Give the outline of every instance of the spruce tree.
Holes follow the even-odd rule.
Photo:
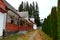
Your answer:
[[[42,23],[42,28],[43,32],[47,33],[46,32],[46,21],[47,19],[45,17],[43,24]]]
[[[36,1],[36,6],[33,1],[33,13],[36,25],[38,26],[36,27],[40,27],[41,25],[40,26],[40,21],[39,12],[38,3]]]
[[[42,28],[43,31],[51,37],[54,39],[52,40],[57,40],[57,36],[58,38],[57,33],[57,14],[56,7],[53,7],[51,13],[44,22]],[[45,25],[45,26],[44,27],[44,25]],[[47,29],[47,30],[46,31],[46,29]]]
[[[29,11],[29,17],[33,17],[33,6],[34,5],[30,4]]]
[[[51,25],[52,29],[52,32],[53,36],[52,34],[53,40],[57,40],[57,14],[56,7],[53,7],[52,9],[51,16],[51,20],[52,24],[51,22],[52,27]]]
[[[25,4],[24,11],[29,11],[29,5],[28,0]]]
[[[58,9],[57,18],[58,30],[58,39],[56,40],[60,40],[60,0],[58,0]]]
[[[19,7],[19,9],[18,7],[19,12],[23,11],[23,0],[22,2]]]

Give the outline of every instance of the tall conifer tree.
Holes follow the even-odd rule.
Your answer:
[[[34,15],[36,16],[34,16],[35,18],[35,22],[37,26],[38,27],[42,26],[40,25],[40,21],[39,12],[38,3],[36,1],[36,7]]]
[[[23,11],[23,0],[22,3],[20,5],[18,11],[19,9],[19,12]]]
[[[60,40],[60,0],[58,0],[58,9],[57,18],[58,30],[58,39],[56,40]]]

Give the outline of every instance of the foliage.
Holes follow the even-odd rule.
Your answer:
[[[19,7],[19,10],[20,12],[23,11],[23,0]]]
[[[38,3],[36,1],[36,7],[33,1],[33,13],[36,25],[38,26],[36,27],[40,27],[40,21],[39,12]]]
[[[51,37],[54,39],[52,40],[57,40],[57,16],[56,7],[53,7],[51,13],[47,18],[46,20],[45,18],[42,28],[42,30],[46,33]]]
[[[36,6],[34,2],[33,1],[33,6],[31,3],[30,6],[28,2],[24,3],[23,1],[19,7],[19,11],[28,11],[29,17],[34,17],[35,22],[38,28],[41,24],[40,23],[39,11],[38,4],[36,1]],[[25,5],[24,6],[24,4],[25,4]]]
[[[57,19],[58,31],[58,39],[56,40],[60,40],[60,0],[58,0],[58,8]]]

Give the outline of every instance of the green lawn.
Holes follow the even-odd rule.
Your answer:
[[[18,35],[14,35],[16,34],[5,37],[2,39],[0,40],[16,40],[18,37]]]

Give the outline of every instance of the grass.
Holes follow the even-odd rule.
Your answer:
[[[31,31],[28,33],[24,35],[20,35],[22,36],[16,34],[5,37],[2,39],[0,40],[27,40],[31,34],[33,34],[36,30],[35,31]],[[42,40],[52,40],[52,38],[51,38],[41,30],[37,30],[38,32],[37,40],[38,40],[39,35],[41,34],[43,36],[40,36],[44,39]]]
[[[40,34],[42,34],[43,40],[54,40],[50,37],[48,36],[50,35],[45,34],[42,30],[38,30],[40,31]]]
[[[18,39],[27,40],[28,36],[32,34],[34,32],[32,31],[28,31],[30,32],[25,35],[19,35],[15,34],[8,36],[7,36],[0,40],[17,40]]]
[[[5,37],[2,39],[0,40],[16,40],[18,37],[18,35],[14,35],[16,34]]]

